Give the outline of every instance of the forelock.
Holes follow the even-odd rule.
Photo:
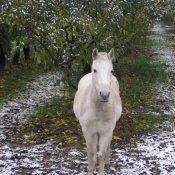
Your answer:
[[[108,57],[106,52],[99,52],[98,55],[98,59],[103,60],[108,60]]]

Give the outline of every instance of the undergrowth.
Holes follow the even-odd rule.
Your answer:
[[[117,75],[120,79],[120,88],[122,100],[123,108],[123,112],[122,116],[117,124],[115,129],[114,134],[126,139],[127,138],[129,139],[134,134],[142,133],[143,132],[153,130],[158,128],[160,123],[164,120],[164,116],[160,116],[150,113],[154,111],[155,94],[155,90],[152,88],[156,82],[165,82],[167,79],[166,67],[165,63],[158,61],[146,58],[145,56],[134,56],[130,57],[126,57],[118,61],[120,66]]]
[[[141,56],[134,58],[129,58],[134,60],[132,64],[124,63],[123,64],[121,60],[122,68],[123,69],[125,69],[125,73],[122,78],[123,79],[127,80],[129,78],[131,79],[128,81],[121,81],[121,89],[127,87],[126,92],[124,95],[125,102],[126,102],[132,106],[133,103],[138,103],[136,104],[140,105],[144,104],[144,100],[145,101],[152,97],[154,92],[150,90],[151,85],[152,85],[157,82],[162,82],[166,81],[167,75],[166,71],[166,66],[164,63],[156,61],[157,62],[148,59],[142,56]]]
[[[164,119],[164,116],[159,116],[152,114],[155,95],[154,88],[150,88],[157,82],[165,82],[167,78],[166,65],[158,60],[153,60],[146,56],[147,52],[144,49],[147,45],[143,39],[143,45],[138,51],[120,59],[117,66],[113,65],[116,70],[116,77],[118,78],[120,86],[120,92],[122,100],[123,110],[122,116],[117,123],[114,135],[127,140],[133,136],[131,135],[141,132],[149,131],[153,129],[157,129],[159,127],[159,123]],[[14,131],[17,138],[23,138],[21,139],[15,139],[13,134],[14,141],[18,141],[28,137],[27,144],[30,140],[34,140],[38,142],[42,142],[50,139],[59,140],[59,145],[78,144],[81,146],[84,141],[79,123],[73,113],[73,100],[75,92],[71,93],[66,92],[64,97],[56,97],[49,103],[46,102],[44,106],[36,108],[32,115],[28,116],[29,121],[27,124],[23,125],[19,123]],[[0,91],[4,93],[0,97],[0,102],[7,95],[13,97],[22,90],[25,89],[25,82],[31,81],[38,73],[38,69],[35,67],[24,67],[24,68],[4,78],[0,85],[1,86]],[[139,53],[144,53],[143,55]]]
[[[115,138],[130,139],[134,133],[135,134],[142,132],[148,131],[152,129],[156,129],[159,127],[159,123],[165,118],[153,114],[148,112],[154,111],[152,108],[154,100],[154,90],[149,88],[157,82],[161,82],[166,81],[166,77],[167,75],[165,71],[166,67],[164,63],[159,62],[148,59],[142,56],[133,56],[131,57],[126,57],[122,59],[118,63],[120,66],[116,72],[116,76],[120,78],[120,82],[119,80],[123,107],[123,113],[121,118],[117,123],[116,128],[114,132]],[[26,136],[41,143],[44,140],[53,139],[59,141],[59,146],[64,145],[76,144],[80,146],[85,142],[82,135],[81,128],[76,118],[73,113],[73,99],[75,90],[73,94],[66,95],[66,93],[64,97],[55,97],[52,101],[48,103],[46,102],[44,106],[38,108],[34,111],[32,115],[28,116],[31,123],[22,128],[20,123],[16,129],[16,133],[20,133],[21,138],[22,137]]]
[[[30,63],[30,64],[18,66],[13,66],[13,68],[9,69],[8,69],[5,71],[1,71],[0,74],[0,102],[11,99],[19,95],[17,94],[27,90],[26,88],[26,84],[27,82],[31,82],[32,84],[32,80],[33,80],[39,75],[44,73],[43,69],[40,68],[35,66],[33,63]]]

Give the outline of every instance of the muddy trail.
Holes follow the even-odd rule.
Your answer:
[[[124,144],[113,142],[111,152],[111,165],[105,167],[105,175],[175,175],[175,129],[174,125],[175,107],[175,80],[173,75],[175,72],[175,27],[171,24],[167,24],[160,22],[155,25],[151,30],[150,38],[155,42],[160,43],[159,47],[152,48],[153,53],[152,57],[166,62],[168,68],[167,71],[171,72],[168,80],[169,84],[157,84],[155,88],[157,89],[157,96],[155,100],[155,106],[160,109],[159,112],[155,112],[155,115],[160,115],[164,114],[168,115],[167,121],[163,123],[161,129],[153,133],[142,135],[144,136],[133,138]],[[41,106],[45,100],[51,99],[56,95],[62,95],[60,91],[56,91],[60,88],[54,85],[57,76],[49,75],[39,77],[32,85],[28,85],[30,90],[25,94],[20,94],[19,97],[1,105],[0,116],[0,174],[3,175],[86,175],[87,159],[86,150],[77,148],[77,147],[64,149],[59,147],[58,142],[52,140],[42,144],[37,144],[34,142],[27,146],[12,143],[7,141],[5,132],[13,128],[18,120],[22,123],[26,123],[25,115],[31,113],[35,106]],[[93,174],[97,175],[97,170],[95,170]]]

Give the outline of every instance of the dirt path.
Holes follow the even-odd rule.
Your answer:
[[[48,91],[49,87],[55,88],[52,83],[48,88],[43,84],[39,92],[33,96],[29,95],[35,92],[35,89],[28,93],[28,99],[23,101],[21,97],[5,105],[0,113],[0,117],[1,121],[0,126],[0,174],[3,175],[86,175],[87,160],[86,151],[73,148],[65,150],[58,147],[56,142],[52,141],[48,141],[47,143],[38,145],[30,145],[29,147],[6,143],[6,137],[4,133],[4,129],[11,126],[10,121],[16,122],[12,118],[14,114],[17,116],[32,111],[32,106],[27,103],[32,100],[36,102],[35,98],[39,93],[43,97],[48,97],[52,98],[52,93],[54,96],[54,90]],[[156,113],[156,115],[160,115],[164,113],[169,115],[171,120],[167,120],[164,124],[167,127],[162,127],[163,129],[153,134],[153,133],[145,135],[140,138],[130,140],[127,144],[121,146],[117,143],[112,146],[111,165],[105,168],[105,175],[175,175],[175,130],[174,126],[175,104],[175,81],[173,76],[169,76],[169,85],[165,84],[157,85],[158,92],[156,101],[161,101],[161,103],[155,103],[161,109],[160,113]],[[163,44],[158,48],[153,48],[154,52],[153,58],[157,57],[161,60],[166,60],[166,64],[169,66],[168,71],[175,72],[175,30],[174,26],[164,25],[161,23],[154,26],[151,37],[154,40]],[[8,125],[4,121],[6,116],[11,116]],[[28,108],[25,108],[26,111],[22,111],[21,106],[28,104]],[[97,171],[93,171],[95,175],[97,174]],[[39,87],[39,84],[33,87]],[[27,109],[31,109],[28,112]]]

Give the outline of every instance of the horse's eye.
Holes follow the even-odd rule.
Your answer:
[[[114,73],[114,70],[111,70],[111,73]]]
[[[95,72],[97,72],[95,68],[94,71]]]

